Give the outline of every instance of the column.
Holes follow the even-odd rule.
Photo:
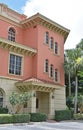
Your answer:
[[[51,92],[49,94],[49,113],[48,118],[50,119],[54,119],[55,112],[54,101],[54,94],[55,93]]]
[[[32,90],[31,93],[32,97],[31,98],[31,112],[36,112],[36,91]]]

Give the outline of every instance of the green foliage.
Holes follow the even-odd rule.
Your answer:
[[[47,115],[44,113],[30,113],[31,116],[30,121],[37,122],[46,121],[47,119]]]
[[[79,114],[74,114],[74,119],[77,120],[83,120],[83,114],[77,113]]]
[[[72,114],[74,114],[69,110],[59,110],[55,111],[55,120],[57,121],[66,120],[70,120],[72,118]]]
[[[0,114],[4,114],[3,113],[5,114],[8,113],[8,108],[6,108],[0,107]]]
[[[2,124],[13,123],[12,116],[13,115],[7,114],[0,114],[0,124]]]
[[[23,114],[0,114],[0,124],[14,123],[26,123],[30,122],[30,114],[25,114],[27,115]]]
[[[68,96],[66,100],[66,104],[71,111],[71,108],[75,107],[74,106],[73,101],[73,97],[72,96]]]
[[[19,102],[18,98],[19,100],[18,95],[18,94],[14,92],[13,91],[9,98],[10,103],[13,107],[15,105]]]
[[[10,103],[13,107],[18,104],[19,107],[20,104],[23,105],[28,102],[28,101],[31,97],[32,96],[28,93],[27,92],[20,94],[14,92],[10,95],[9,99]],[[16,113],[14,111],[14,107],[13,109],[13,113]]]
[[[12,115],[13,119],[13,123],[29,123],[30,121],[30,114],[14,114]]]
[[[22,104],[26,103],[31,97],[31,95],[29,93],[25,92],[26,93],[19,94],[18,99],[19,97],[19,103]]]

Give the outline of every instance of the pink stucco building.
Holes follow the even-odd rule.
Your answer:
[[[26,91],[30,92],[32,96],[31,100],[27,103],[26,107],[24,108],[25,112],[43,112],[47,114],[49,118],[53,118],[55,111],[55,110],[66,109],[65,91],[64,74],[64,44],[67,37],[69,33],[69,30],[53,21],[38,13],[28,18],[24,15],[18,13],[11,9],[6,5],[2,4],[0,4],[0,106],[6,107],[6,105],[11,113],[11,109],[12,110],[11,106],[9,102],[9,96],[12,92],[16,92],[21,93],[25,91]]]

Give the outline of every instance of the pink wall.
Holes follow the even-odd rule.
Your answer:
[[[59,70],[60,74],[60,84],[63,85],[64,85],[64,71],[63,67],[64,59],[64,41],[63,37],[59,34],[53,32],[47,29],[42,26],[38,25],[34,27],[33,27],[23,30],[20,28],[16,26],[10,24],[10,23],[0,20],[0,37],[8,38],[8,28],[10,27],[14,27],[16,31],[16,42],[23,44],[30,47],[38,49],[37,50],[37,55],[36,55],[32,57],[24,56],[23,74],[23,76],[16,76],[8,74],[8,64],[9,52],[7,50],[3,49],[0,48],[0,75],[4,76],[15,77],[21,78],[24,79],[30,77],[36,77],[40,79],[42,79],[53,82],[53,79],[49,78],[49,75],[44,73],[44,60],[47,59],[49,60],[49,65],[52,64],[53,64],[55,69],[57,68]],[[51,37],[51,35],[58,44],[59,44],[60,50],[60,56],[55,56],[52,50],[49,49],[49,46],[46,46],[44,43],[44,36],[46,31],[50,32],[49,33],[49,37]],[[4,63],[3,60],[3,56],[4,58]]]
[[[64,85],[64,71],[63,67],[64,59],[64,40],[62,36],[58,34],[48,30],[45,28],[41,26],[39,26],[38,31],[38,59],[37,72],[37,76],[38,78],[53,82],[53,79],[49,78],[49,74],[45,74],[44,71],[44,60],[47,59],[49,60],[49,65],[52,64],[53,64],[53,65],[55,69],[57,68],[59,70],[60,74],[60,84]],[[46,31],[50,32],[49,33],[49,37],[53,36],[52,37],[54,38],[54,42],[55,41],[59,44],[60,50],[60,56],[55,56],[53,52],[49,47],[50,46],[45,45],[44,43],[44,39],[45,35],[44,37]]]
[[[35,27],[33,27],[23,30],[23,44],[27,45],[28,46],[33,48],[37,48],[38,38],[37,40],[38,34],[38,30],[37,26]]]
[[[16,42],[21,43],[23,43],[23,33],[22,29],[14,25],[9,23],[2,20],[0,20],[0,37],[2,37],[8,39],[8,30],[11,26],[12,27],[15,29],[16,33]]]
[[[8,70],[9,66],[9,54],[8,50],[0,48],[0,76],[5,76],[13,78],[20,78],[25,79],[31,77],[32,77],[32,57],[24,56],[23,57],[23,75],[21,76],[9,74],[9,70],[8,72],[9,68]]]

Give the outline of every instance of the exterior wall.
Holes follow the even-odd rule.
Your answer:
[[[62,85],[64,85],[64,70],[63,66],[64,62],[64,41],[63,37],[59,34],[53,32],[39,25],[38,28],[38,58],[37,73],[37,77],[41,79],[43,78],[44,79],[48,81],[54,82],[54,80],[48,76],[50,75],[45,73],[44,72],[44,60],[47,59],[49,60],[49,65],[52,64],[53,64],[54,68],[57,68],[60,74],[60,82],[58,82]],[[48,31],[49,33],[49,37],[51,37],[51,35],[54,39],[54,41],[58,43],[59,49],[59,54],[57,55],[54,54],[53,50],[50,49],[48,44],[47,46],[44,41],[45,36],[45,32]]]
[[[17,26],[12,23],[9,22],[11,21],[8,22],[0,19],[0,37],[2,37],[6,39],[8,39],[8,30],[11,26],[12,27],[15,29],[16,33],[16,40],[15,41],[19,43],[23,43],[23,32],[22,28],[21,28]]]
[[[12,92],[19,92],[19,90],[15,87],[14,83],[18,80],[14,80],[5,78],[0,78],[0,88],[3,92],[4,96],[3,106],[8,108],[10,113],[12,110],[12,108],[9,102],[9,96],[10,96]]]
[[[21,55],[19,56],[22,56],[23,62],[22,71],[22,75],[21,76],[9,74],[8,70],[9,71],[8,67],[9,69],[9,57],[10,53],[17,55],[19,55],[17,53],[13,53],[8,51],[8,50],[0,48],[0,76],[9,77],[11,78],[24,79],[31,77],[32,77],[32,66],[33,68],[32,63],[33,58],[31,57]]]
[[[11,112],[12,109],[10,104],[9,103],[9,96],[12,92],[16,92],[21,93],[15,86],[15,82],[32,77],[33,77],[54,83],[54,79],[49,77],[49,73],[45,73],[44,70],[44,63],[45,59],[48,59],[49,61],[49,67],[51,63],[52,64],[53,64],[54,69],[58,69],[60,78],[59,81],[59,85],[60,83],[59,89],[55,89],[55,91],[53,92],[42,92],[37,91],[37,98],[39,98],[39,107],[40,108],[36,109],[36,97],[32,96],[32,97],[30,101],[28,103],[28,108],[26,108],[25,112],[45,112],[48,116],[49,118],[53,118],[55,111],[55,110],[59,110],[66,109],[65,89],[64,84],[64,70],[63,66],[64,60],[64,37],[60,34],[52,31],[43,26],[39,25],[24,29],[22,27],[19,23],[19,22],[27,17],[20,15],[18,15],[16,16],[16,12],[12,12],[12,10],[10,10],[10,18],[11,14],[13,14],[12,18],[10,20],[5,18],[5,20],[0,18],[0,37],[2,37],[6,39],[8,39],[8,30],[11,26],[12,27],[16,30],[16,38],[15,42],[37,49],[37,54],[33,56],[30,57],[30,56],[21,55],[23,60],[22,67],[22,75],[19,76],[10,74],[8,73],[9,65],[9,56],[11,52],[9,50],[2,48],[0,48],[0,88],[3,92],[4,96],[4,102],[3,106],[5,107],[7,106]],[[59,54],[57,55],[54,54],[54,50],[51,50],[49,47],[49,43],[47,46],[45,43],[45,32],[49,31],[49,38],[52,37],[54,38],[54,42],[57,42],[58,44],[59,50]],[[36,91],[34,90],[30,90],[31,94],[34,95],[32,94]],[[12,54],[19,55],[18,53],[14,53]],[[6,16],[8,17],[7,13],[7,11],[5,15]],[[52,93],[54,97],[52,99]],[[3,8],[3,10],[8,7]],[[16,21],[15,22],[15,17],[16,17]],[[0,6],[0,10],[1,12],[1,8]],[[56,88],[56,84],[55,82],[55,86]]]
[[[55,90],[54,94],[55,96],[55,110],[65,110],[66,108],[66,100],[65,91],[65,87],[61,87],[60,85],[60,89]]]

